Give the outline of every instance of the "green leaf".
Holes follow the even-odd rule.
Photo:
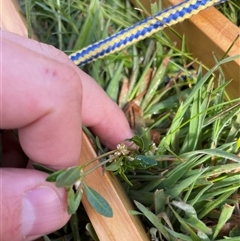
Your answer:
[[[222,206],[224,207],[223,208],[222,210],[217,224],[215,228],[214,229],[213,239],[215,239],[223,227],[229,219],[230,219],[235,208],[236,207],[233,207],[227,204],[226,204]]]
[[[73,167],[66,170],[64,172],[59,174],[56,179],[56,186],[59,187],[67,187],[71,186],[80,178],[81,174],[81,167],[77,166],[79,167]]]
[[[43,236],[44,241],[51,241],[51,239],[47,236]]]
[[[109,165],[104,168],[108,171],[117,171],[121,166],[121,162],[116,161],[115,163],[115,161],[113,162]]]
[[[227,199],[229,196],[237,190],[237,188],[236,188],[232,190],[228,191],[225,193],[224,193],[214,200],[214,202],[209,202],[209,203],[205,205],[204,210],[202,210],[198,215],[200,219],[201,217],[201,219],[206,215],[212,210]]]
[[[170,206],[171,209],[175,216],[182,226],[183,229],[187,231],[186,232],[190,234],[192,240],[200,241],[200,239],[196,234],[194,230],[190,227],[186,221],[187,220],[185,220],[173,209],[174,208]]]
[[[100,241],[91,223],[87,223],[87,225],[85,226],[86,230],[90,233],[89,234],[94,241]]]
[[[187,235],[181,234],[183,233],[178,233],[166,227],[166,230],[172,235],[176,238],[180,239],[178,240],[189,241],[194,241],[191,239],[192,238]]]
[[[54,170],[47,167],[38,163],[34,163],[32,164],[35,169],[41,171],[45,172],[46,173],[50,174],[54,173]]]
[[[76,213],[72,215],[70,219],[70,224],[71,228],[72,236],[71,240],[78,241],[80,241],[79,223],[78,220],[79,220],[78,218],[78,214]]]
[[[83,190],[81,188],[77,190],[76,194],[73,189],[74,188],[69,188],[68,193],[68,214],[71,215],[75,213],[79,206],[81,202]]]
[[[156,161],[153,159],[143,155],[137,155],[131,163],[135,168],[144,169],[146,169],[157,165],[157,161]]]
[[[239,237],[240,240],[240,229],[237,227],[235,227],[230,231],[229,236],[232,237]]]
[[[99,213],[104,216],[107,217],[112,217],[113,215],[112,209],[111,208],[107,201],[96,191],[90,187],[85,184],[84,183],[84,188],[86,195],[87,199],[92,207]]]
[[[228,159],[233,161],[236,162],[240,163],[240,157],[237,156],[237,155],[230,153],[227,152],[219,149],[206,149],[202,150],[195,150],[195,151],[182,154],[181,156],[184,160],[185,156],[201,154],[205,154],[211,156],[217,156],[219,157]]]
[[[135,136],[131,138],[131,142],[132,140],[136,145],[142,149],[144,149],[144,143],[142,139],[142,138],[139,137],[139,136]]]
[[[237,141],[237,147],[240,148],[240,136]]]
[[[146,208],[145,206],[140,203],[136,201],[134,201],[134,202],[137,207],[145,216],[159,231],[167,240],[170,240],[168,232],[166,230],[164,225],[162,224],[157,216]]]
[[[202,221],[198,219],[196,210],[190,205],[183,202],[173,201],[172,204],[177,207],[181,209],[186,213],[187,219],[184,219],[185,221],[186,222],[195,229],[204,233],[205,234],[212,234],[212,229],[208,228]]]
[[[187,188],[194,182],[199,178],[206,169],[205,169],[201,171],[198,171],[200,172],[187,178],[182,180],[166,192],[166,194],[168,194],[173,198],[177,197],[183,190]]]
[[[119,172],[119,174],[123,180],[131,186],[133,186],[133,185],[130,181],[125,174],[123,169],[120,169]]]
[[[61,170],[57,171],[49,175],[46,179],[46,181],[51,182],[56,182],[57,177],[61,174],[67,171],[65,170]]]
[[[159,190],[156,190],[154,193],[154,206],[155,214],[157,215],[164,211],[165,207],[166,197],[163,189]]]
[[[122,80],[122,74],[124,67],[124,61],[121,61],[117,67],[116,68],[114,72],[114,75],[112,79],[111,77],[110,84],[109,82],[107,89],[106,87],[106,91],[109,97],[116,102],[117,102],[117,98],[119,93],[119,87],[120,83]]]
[[[198,230],[197,235],[200,237],[201,241],[210,241],[209,237],[203,232]]]
[[[219,239],[215,241],[224,241],[228,240],[231,241],[239,241],[240,240],[240,236],[236,236],[238,237],[226,237],[223,239]]]

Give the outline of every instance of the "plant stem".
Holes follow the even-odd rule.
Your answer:
[[[104,165],[110,161],[114,160],[111,158],[110,158],[106,160],[102,162],[101,162],[95,166],[84,172],[84,178],[86,176],[93,171],[94,171],[98,168]]]
[[[32,32],[31,17],[31,0],[25,0],[26,16],[27,22],[28,38],[30,38],[31,40],[32,36]]]
[[[116,150],[111,150],[113,151],[110,151],[99,156],[98,156],[95,158],[91,160],[81,167],[85,168],[89,165],[98,160],[105,157],[110,155],[114,153]]]

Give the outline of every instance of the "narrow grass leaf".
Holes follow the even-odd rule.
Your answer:
[[[234,141],[237,136],[237,135],[240,131],[240,114],[239,112],[236,116],[236,118],[233,124],[232,125],[227,137],[225,143],[229,143],[233,141]],[[237,144],[238,142],[238,147],[240,147],[240,138],[238,138]]]
[[[134,202],[137,207],[145,216],[159,231],[166,239],[170,241],[170,238],[168,233],[165,228],[165,226],[161,223],[156,215],[150,211],[143,205],[140,203],[136,201],[134,201]]]
[[[184,211],[186,213],[187,219],[185,219],[185,222],[189,224],[188,225],[193,227],[193,228],[202,232],[206,234],[212,234],[212,229],[208,228],[202,221],[198,219],[196,210],[190,205],[183,202],[181,202],[173,201],[172,204],[177,207]]]
[[[96,27],[97,23],[99,23],[99,14],[100,8],[98,7],[100,4],[98,0],[93,0],[95,1],[91,1],[88,7],[88,13],[84,21],[84,23],[82,27],[81,28],[81,34],[79,34],[75,45],[73,50],[77,51],[88,45],[92,43],[92,40],[94,35],[94,31]]]
[[[164,211],[166,199],[166,197],[163,189],[159,190],[156,190],[154,193],[154,206],[155,214],[157,215]]]
[[[240,188],[240,170],[238,170],[239,174],[236,173],[236,174],[233,173],[232,175],[228,174],[226,174],[222,180],[218,181],[215,182],[214,185],[211,190],[214,191],[219,189],[223,189],[224,188],[233,186]],[[238,168],[240,168],[239,166]]]
[[[166,194],[169,194],[171,198],[176,198],[183,190],[187,188],[194,182],[199,178],[206,169],[202,171],[201,171],[197,174],[182,180],[178,183],[173,186],[172,188],[167,191],[166,190]]]
[[[229,191],[225,193],[224,193],[217,198],[213,200],[215,201],[213,202],[209,202],[205,205],[203,209],[198,215],[201,220],[204,216],[205,216],[212,210],[218,206],[220,204],[225,202],[228,197],[236,191],[236,187],[235,189]]]
[[[159,150],[165,149],[164,146],[171,146],[171,143],[174,143],[174,140],[177,138],[176,133],[178,131],[182,121],[183,117],[183,104],[181,103],[173,120],[170,128],[165,137],[163,138],[158,147]]]
[[[182,226],[183,229],[188,233],[189,233],[190,236],[192,241],[201,241],[199,237],[197,236],[195,232],[186,222],[183,218],[181,218],[179,214],[170,206],[171,209],[177,219]]]
[[[202,129],[202,123],[201,118],[202,120],[202,114],[199,114],[201,111],[200,107],[201,103],[201,91],[203,90],[199,89],[201,90],[197,91],[193,99],[193,101],[191,107],[191,113],[189,127],[187,135],[182,145],[180,153],[184,153],[186,152],[195,150],[200,136],[200,133]]]
[[[144,80],[146,77],[148,73],[153,61],[154,61],[156,53],[152,56],[152,58],[151,59],[142,71],[142,73],[136,84],[134,88],[131,92],[129,96],[129,100],[133,100],[135,95],[137,94],[141,85],[144,81]]]
[[[156,71],[154,76],[152,80],[151,81],[150,85],[147,90],[147,92],[141,105],[142,109],[144,110],[149,104],[155,95],[157,90],[159,86],[163,81],[166,70],[168,65],[169,59],[169,57],[166,57],[165,59]],[[170,52],[172,51],[171,49]]]
[[[235,173],[240,172],[240,167],[239,163],[232,163],[230,164],[220,165],[209,167],[207,171],[203,174],[201,178],[207,178],[216,177],[223,174],[224,173]]]
[[[120,87],[120,83],[122,80],[122,74],[121,74],[123,70],[124,62],[125,61],[121,61],[117,67],[118,68],[114,71],[114,75],[107,87],[106,91],[110,98],[116,102],[117,102]]]
[[[113,215],[112,209],[111,208],[107,201],[96,191],[90,187],[85,184],[84,185],[84,190],[86,194],[87,199],[91,206],[100,214],[106,217],[112,217]]]
[[[207,235],[203,232],[198,230],[197,233],[198,237],[200,237],[201,241],[211,241],[208,236],[209,235]]]
[[[73,239],[73,241],[81,241],[80,237],[79,226],[77,214],[73,214],[70,219],[70,223]]]
[[[194,157],[190,162],[190,159],[188,162],[182,163],[176,166],[177,167],[172,170],[174,171],[169,172],[166,178],[161,183],[158,188],[170,188],[174,186],[177,182],[188,170],[192,164],[192,160],[194,161]]]
[[[47,236],[43,236],[44,241],[51,241],[51,239]]]
[[[189,203],[189,204],[193,206],[194,204],[198,202],[199,199],[204,193],[205,192],[210,188],[213,186],[213,182],[212,184],[208,185],[200,190],[200,191],[197,192],[197,195],[194,195],[194,199],[190,200]]]
[[[227,204],[224,204],[222,210],[217,224],[215,228],[214,229],[213,240],[217,237],[219,233],[228,220],[230,219],[235,208],[233,205],[233,207]]]
[[[166,229],[171,235],[180,240],[187,241],[192,241],[191,237],[190,237],[187,235],[180,233],[176,232],[172,230],[167,227],[165,227]]]
[[[89,234],[94,241],[100,241],[96,233],[92,224],[90,223],[88,223],[85,228],[86,228],[86,229],[89,233]]]
[[[201,221],[201,220],[194,216],[190,216],[189,218],[185,219],[185,220],[189,225],[190,226],[202,233],[203,233],[207,235],[211,235],[212,233],[212,229],[206,226],[205,223]]]
[[[219,149],[206,149],[202,150],[195,150],[194,152],[190,152],[182,154],[180,157],[184,159],[188,156],[188,157],[192,155],[205,154],[209,155],[209,157],[214,156],[215,156],[228,159],[238,163],[240,163],[240,157],[237,156],[237,155],[230,153],[227,152]]]
[[[236,237],[226,237],[223,239],[218,239],[215,241],[227,241],[225,240],[234,241],[239,241],[240,240],[240,236]]]

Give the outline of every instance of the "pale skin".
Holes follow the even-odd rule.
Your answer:
[[[82,128],[81,124],[87,125],[97,135],[106,146],[112,149],[126,138],[130,138],[132,134],[124,114],[119,108],[96,83],[91,77],[77,68],[64,53],[50,46],[36,42],[5,31],[0,30],[1,49],[0,104],[0,129],[16,129],[19,135],[20,147],[17,140],[9,130],[2,134],[3,148],[3,162],[4,168],[0,168],[0,240],[25,241],[31,240],[60,228],[69,220],[66,210],[67,206],[65,190],[56,188],[54,184],[45,181],[46,174],[32,169],[18,168],[25,165],[26,161],[30,160],[56,169],[61,169],[79,164]]]

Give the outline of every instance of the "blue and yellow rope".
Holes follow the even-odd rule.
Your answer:
[[[76,65],[81,66],[103,57],[112,53],[117,52],[121,50],[126,47],[136,43],[141,40],[142,40],[163,29],[166,27],[170,26],[189,18],[194,15],[207,8],[216,4],[226,1],[227,0],[187,0],[178,4],[168,8],[151,17],[149,17],[137,23],[132,26],[121,31],[105,39],[91,45],[81,50],[74,53],[69,56],[70,58]]]

